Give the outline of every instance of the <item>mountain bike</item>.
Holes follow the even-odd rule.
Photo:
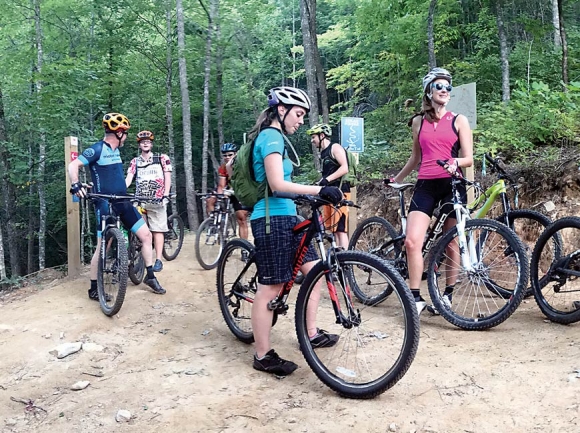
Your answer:
[[[452,194],[453,208],[458,224],[442,236],[444,225],[449,215],[439,210],[435,221],[428,229],[422,249],[423,257],[429,261],[422,278],[427,280],[429,290],[435,309],[449,322],[463,329],[472,330],[483,330],[499,325],[512,314],[522,301],[529,274],[529,263],[525,249],[521,241],[512,230],[497,221],[484,219],[471,219],[469,210],[463,204],[458,187],[461,183],[476,188],[475,184],[459,175],[452,177]],[[353,235],[348,249],[362,249],[389,261],[401,274],[404,278],[408,278],[408,272],[405,245],[407,215],[403,192],[414,184],[389,184],[399,191],[400,214],[403,231],[399,234],[386,220],[375,217],[360,224]],[[365,304],[375,304],[389,296],[388,290],[373,292],[362,291],[353,286],[353,292]],[[454,293],[450,300],[448,295],[450,290]],[[438,161],[439,165],[444,166],[445,161]],[[360,242],[360,238],[367,239],[366,243]]]
[[[535,300],[543,314],[553,322],[568,324],[580,321],[580,217],[565,217],[554,221],[540,236],[533,251],[531,261],[531,283]]]
[[[325,248],[325,232],[319,207],[328,203],[316,196],[275,192],[275,196],[294,200],[298,204],[309,204],[312,216],[304,221],[296,220],[295,233],[303,233],[294,261],[291,280],[284,284],[278,296],[270,302],[268,308],[273,311],[273,326],[281,314],[286,314],[289,308],[287,301],[307,248],[314,241],[322,258],[305,277],[298,294],[295,309],[295,327],[300,348],[309,366],[323,383],[341,395],[352,398],[371,398],[384,392],[400,380],[411,365],[417,350],[419,338],[419,321],[413,297],[398,272],[380,258],[363,252],[338,250],[334,241]],[[217,267],[217,284],[219,304],[227,326],[240,341],[251,344],[254,340],[251,323],[253,300],[258,289],[256,260],[252,244],[242,239],[234,239],[226,245]],[[308,335],[306,317],[314,288],[320,284],[328,289],[321,289],[316,320],[320,327],[340,337],[337,344],[332,347],[314,349]],[[364,289],[389,287],[393,295],[379,305],[370,307],[360,303],[351,293],[350,288],[353,282]],[[343,205],[353,205],[344,200]]]
[[[172,212],[167,219],[168,231],[164,233],[164,241],[162,253],[164,258],[169,261],[174,260],[177,256],[182,248],[184,236],[184,222],[176,212]],[[145,262],[141,253],[142,245],[138,237],[133,233],[129,231],[128,238],[128,275],[133,284],[138,285],[143,281],[145,274]],[[158,199],[136,200],[138,210],[142,215],[148,226],[147,211],[140,205],[144,202],[158,202]]]
[[[195,245],[196,257],[199,263],[204,269],[209,270],[213,269],[217,266],[219,258],[227,241],[236,236],[237,224],[234,210],[230,198],[230,193],[219,194],[215,193],[211,193],[201,195],[202,199],[206,199],[209,197],[216,197],[216,201],[214,206],[214,210],[200,225],[197,231]]]
[[[135,197],[127,196],[93,193],[87,193],[87,198],[94,203],[100,200],[108,201],[109,215],[101,216],[101,240],[97,272],[97,283],[99,302],[101,309],[105,315],[112,316],[118,313],[124,301],[128,277],[128,260],[126,239],[121,229],[120,217],[114,211],[113,202],[131,199]]]
[[[492,158],[485,153],[485,157],[492,170],[498,174],[498,180],[467,205],[473,219],[485,218],[489,213],[493,205],[499,200],[501,204],[502,214],[495,219],[511,228],[521,240],[529,257],[539,236],[546,227],[552,223],[551,219],[542,213],[528,209],[518,209],[519,199],[519,187],[517,181],[506,172],[499,164],[500,160]],[[406,255],[404,249],[404,241],[406,234],[407,215],[404,195],[405,191],[414,187],[412,183],[388,185],[398,191],[399,199],[401,230],[399,231],[385,219],[380,217],[372,217],[362,221],[355,230],[349,243],[349,249],[366,251],[383,257],[389,255],[396,257],[396,267],[400,270],[403,277],[408,278]],[[429,232],[423,247],[425,257],[436,237],[443,230],[443,221],[438,220],[433,231]],[[507,298],[511,297],[512,292],[497,286],[498,293]],[[514,208],[512,208],[507,191],[508,185],[513,191]],[[529,285],[524,292],[524,296],[532,296],[532,289]],[[426,279],[425,272],[422,279]]]

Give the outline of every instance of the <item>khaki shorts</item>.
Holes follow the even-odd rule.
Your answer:
[[[166,205],[148,203],[142,207],[147,211],[146,217],[151,232],[168,232],[167,220],[167,216]]]
[[[332,232],[348,232],[348,206],[342,206],[337,209],[329,205],[325,205],[323,208],[323,218],[324,224],[326,229]],[[351,194],[350,192],[346,193],[345,191],[344,196],[344,200],[350,200]]]

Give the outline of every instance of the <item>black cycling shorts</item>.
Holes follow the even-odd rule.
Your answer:
[[[452,195],[451,178],[441,178],[439,179],[430,179],[418,180],[416,184],[409,209],[409,213],[415,211],[420,211],[432,218],[434,210],[442,204],[441,212],[449,214],[449,218],[456,218],[453,208]],[[463,203],[466,203],[467,196],[465,187],[462,183],[458,187]]]
[[[121,221],[124,227],[128,230],[135,232],[145,223],[141,215],[135,207],[128,201],[120,201],[112,203],[113,209],[116,214],[119,215]],[[109,215],[109,210],[108,201],[103,199],[94,200],[94,207],[96,215],[96,219],[97,237],[101,237],[101,218],[105,215]]]

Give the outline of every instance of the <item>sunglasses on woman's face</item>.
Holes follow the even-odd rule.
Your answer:
[[[228,157],[230,158],[234,156],[236,154],[232,153],[226,153],[221,155],[223,155],[223,157]]]
[[[431,87],[436,89],[437,91],[441,91],[445,89],[447,92],[451,92],[453,88],[452,85],[446,85],[442,83],[433,83],[432,82]]]

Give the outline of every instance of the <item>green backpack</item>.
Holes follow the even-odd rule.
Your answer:
[[[265,180],[261,182],[256,181],[253,166],[253,152],[255,139],[241,146],[235,157],[230,183],[234,191],[235,196],[243,206],[249,207],[253,208],[261,198],[266,198],[268,194],[267,181]]]
[[[347,149],[345,149],[347,157],[348,169],[347,174],[343,175],[340,182],[340,187],[342,186],[342,182],[348,182],[351,187],[355,187],[358,183],[358,170],[357,172],[358,161],[356,155],[352,152]],[[332,152],[330,158],[337,167],[341,165],[332,157]]]

